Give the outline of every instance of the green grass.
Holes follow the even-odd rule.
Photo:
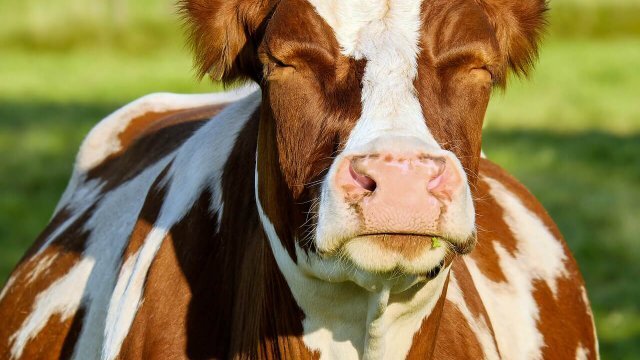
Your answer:
[[[579,36],[604,38],[608,37],[636,35],[640,35],[640,22],[638,18],[640,11],[640,0],[549,0],[551,28],[551,32],[554,36],[571,37]]]
[[[634,359],[640,352],[640,314],[638,304],[640,288],[636,283],[640,277],[640,243],[637,238],[640,231],[640,186],[640,133],[618,135],[599,130],[589,130],[569,132],[543,130],[489,128],[484,136],[485,150],[488,157],[510,170],[515,176],[525,183],[544,205],[561,229],[579,263],[586,281],[596,318],[602,352],[609,359]]]
[[[550,39],[540,51],[540,59],[533,76],[527,82],[516,79],[509,84],[505,94],[496,93],[488,112],[488,126],[501,128],[552,129],[556,131],[575,131],[587,129],[595,129],[623,134],[640,130],[640,106],[634,106],[638,101],[640,86],[640,71],[631,70],[640,67],[640,37],[611,40],[576,39],[562,40]]]
[[[504,95],[497,91],[489,107],[483,147],[488,156],[508,169],[535,193],[560,226],[583,271],[595,312],[603,359],[635,359],[640,352],[640,240],[640,100],[640,21],[640,0],[597,1],[593,0],[553,0],[552,20],[556,21],[541,52],[541,59],[529,82],[512,79]],[[172,1],[143,0],[133,3],[126,22],[122,24],[109,23],[103,10],[90,8],[82,0],[51,0],[47,8],[40,8],[44,0],[0,1],[0,186],[0,284],[4,283],[9,271],[47,222],[66,184],[79,143],[91,126],[114,109],[146,93],[159,91],[188,92],[212,91],[220,87],[194,81],[188,52],[184,48],[176,20],[170,17]]]

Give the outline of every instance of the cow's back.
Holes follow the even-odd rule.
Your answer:
[[[70,182],[59,203],[49,224],[16,267],[0,296],[0,358],[66,358],[75,354],[76,358],[96,358],[102,349],[103,331],[110,320],[106,314],[121,310],[112,308],[120,305],[112,297],[119,281],[129,288],[135,281],[122,275],[125,254],[139,237],[140,222],[151,212],[159,213],[162,204],[153,202],[157,189],[166,186],[169,177],[180,177],[182,171],[193,173],[189,167],[189,146],[198,148],[206,137],[209,149],[200,149],[203,157],[215,152],[224,157],[230,141],[234,140],[243,124],[259,103],[259,93],[246,97],[256,89],[248,88],[228,93],[196,95],[155,94],[144,97],[120,109],[96,125],[82,143]],[[224,158],[210,160],[224,163]]]

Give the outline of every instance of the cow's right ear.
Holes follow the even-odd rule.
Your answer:
[[[259,39],[255,39],[263,29],[264,23],[273,6],[274,0],[179,0],[179,7],[186,24],[190,43],[193,49],[196,69],[200,78],[208,74],[215,80],[221,80],[227,83],[237,80],[251,78],[256,80],[261,72],[261,66],[257,56],[257,47]]]

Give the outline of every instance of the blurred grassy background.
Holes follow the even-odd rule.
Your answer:
[[[640,173],[640,0],[552,0],[551,28],[541,52],[539,65],[528,81],[513,80],[505,93],[495,93],[488,114],[483,148],[489,157],[507,168],[536,194],[559,224],[583,270],[595,313],[604,359],[638,359],[640,352]],[[4,283],[12,267],[46,223],[65,186],[79,142],[94,123],[114,109],[146,93],[159,91],[198,92],[215,90],[218,86],[195,82],[172,0],[118,0],[91,2],[84,0],[0,0],[0,195],[0,284]]]

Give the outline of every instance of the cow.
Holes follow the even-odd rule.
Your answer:
[[[577,265],[555,224],[534,197],[518,182],[481,153],[482,124],[492,89],[503,87],[509,74],[526,74],[534,60],[547,6],[542,0],[182,0],[181,9],[187,23],[199,73],[230,84],[245,81],[245,85],[223,93],[194,95],[152,94],[127,105],[98,123],[82,142],[70,181],[50,222],[14,270],[0,296],[0,357],[8,359],[177,359],[181,358],[332,359],[595,359],[600,355],[587,293]]]

